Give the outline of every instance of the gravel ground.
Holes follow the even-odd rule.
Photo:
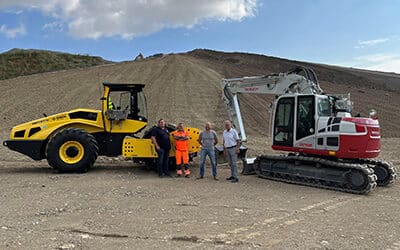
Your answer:
[[[99,158],[93,170],[85,174],[59,174],[52,171],[45,161],[36,162],[1,147],[0,152],[0,214],[0,249],[96,249],[201,248],[245,249],[249,248],[294,249],[400,249],[399,188],[398,182],[389,187],[378,188],[368,195],[356,195],[288,184],[261,179],[254,176],[241,176],[239,183],[233,184],[225,180],[230,172],[226,165],[219,165],[219,182],[212,179],[209,164],[205,179],[195,181],[195,176],[198,172],[198,159],[192,164],[193,176],[189,178],[167,178],[159,179],[155,173],[118,159]],[[398,167],[400,139],[383,139],[382,158],[390,160]],[[260,142],[251,144],[249,154],[262,153],[259,149],[251,149],[267,140],[259,137]]]

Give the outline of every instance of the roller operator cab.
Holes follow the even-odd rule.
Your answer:
[[[341,110],[335,102],[344,100],[333,96],[321,95],[294,94],[281,96],[276,100],[273,127],[273,143],[272,148],[278,150],[303,153],[309,155],[320,155],[341,158],[374,158],[378,156],[380,152],[380,129],[378,120],[369,118],[350,117],[350,106],[343,108],[343,102],[340,103]]]
[[[123,156],[124,158],[149,164],[153,164],[157,157],[157,153],[150,139],[151,129],[144,132],[140,138],[139,133],[147,127],[147,117],[146,100],[143,92],[144,84],[103,83],[104,91],[101,98],[102,110],[76,109],[39,119],[16,126],[11,130],[10,139],[3,142],[4,146],[24,154],[35,160],[47,159],[50,166],[62,172],[85,172],[93,165],[99,155],[108,156]],[[197,141],[199,130],[195,128],[186,128],[190,135],[189,150],[192,159],[201,148]],[[171,149],[170,156],[174,156],[175,150]],[[174,126],[170,125],[168,129],[175,130]]]

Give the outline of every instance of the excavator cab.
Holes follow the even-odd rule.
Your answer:
[[[295,95],[293,96],[286,96],[278,100],[276,108],[275,117],[273,137],[274,141],[274,145],[293,147],[294,142],[315,134],[316,119],[315,118],[316,113],[315,110],[315,95]],[[313,143],[308,143],[309,146],[313,146]]]
[[[333,96],[316,94],[299,94],[295,93],[282,95],[276,100],[273,128],[272,127],[273,141],[272,149],[279,150],[303,153],[309,155],[321,155],[339,158],[372,158],[377,157],[380,151],[380,130],[378,121],[370,118],[365,118],[351,117],[352,104],[348,95],[337,95]]]

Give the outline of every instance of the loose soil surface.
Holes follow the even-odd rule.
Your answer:
[[[400,249],[399,183],[376,189],[368,195],[361,196],[265,180],[252,176],[240,176],[240,183],[232,184],[224,179],[231,174],[226,165],[218,165],[220,181],[213,181],[208,162],[206,179],[195,180],[198,170],[198,157],[192,165],[192,178],[158,178],[156,174],[132,163],[118,158],[99,158],[93,170],[84,174],[57,174],[43,161],[37,162],[0,146],[0,249],[85,249],[212,248],[235,249],[253,248],[290,249],[298,248],[327,249]],[[299,62],[239,53],[226,54],[212,51],[197,50],[190,53],[154,57],[145,60],[41,74],[0,81],[2,87],[0,137],[6,139],[12,126],[41,117],[43,113],[52,114],[80,107],[100,109],[101,81],[145,83],[150,126],[161,117],[172,123],[183,121],[189,126],[202,128],[205,121],[211,121],[220,136],[223,122],[227,117],[219,85],[222,78],[286,71]],[[399,75],[312,64],[320,77],[322,88],[328,93],[351,93],[357,111],[365,116],[370,108],[377,108],[383,133],[381,158],[392,161],[398,171],[400,144],[400,122],[398,116],[400,109]],[[272,98],[259,95],[242,95],[240,99],[248,135],[249,156],[270,153],[268,105]]]
[[[198,172],[198,158],[192,165],[192,178],[158,178],[156,173],[117,159],[100,158],[92,171],[85,174],[58,174],[49,168],[46,161],[35,162],[2,148],[0,163],[0,201],[0,248],[23,249],[147,249],[207,248],[238,249],[259,248],[288,249],[398,249],[400,242],[400,212],[398,208],[400,203],[400,186],[397,182],[393,186],[377,188],[368,195],[356,195],[265,180],[252,176],[240,176],[239,183],[234,184],[224,180],[231,172],[225,165],[218,165],[219,182],[211,178],[210,164],[206,165],[206,177],[201,180],[194,180]],[[400,139],[383,139],[383,152],[381,156],[399,166]],[[249,154],[270,153],[267,138],[251,138],[253,142]]]

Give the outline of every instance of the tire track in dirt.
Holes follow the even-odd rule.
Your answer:
[[[361,199],[360,197],[349,196],[345,196],[340,198],[334,198],[311,204],[280,216],[273,217],[267,218],[261,221],[248,226],[233,229],[225,232],[214,237],[219,240],[234,239],[240,242],[250,242],[257,243],[257,237],[264,235],[268,235],[268,231],[274,230],[274,228],[282,228],[306,221],[311,217],[314,217],[324,213],[326,213],[345,206],[349,203],[357,201]],[[277,244],[281,241],[277,239],[276,244]]]
[[[394,242],[389,248],[386,248],[386,250],[400,250],[400,241],[398,241]]]

